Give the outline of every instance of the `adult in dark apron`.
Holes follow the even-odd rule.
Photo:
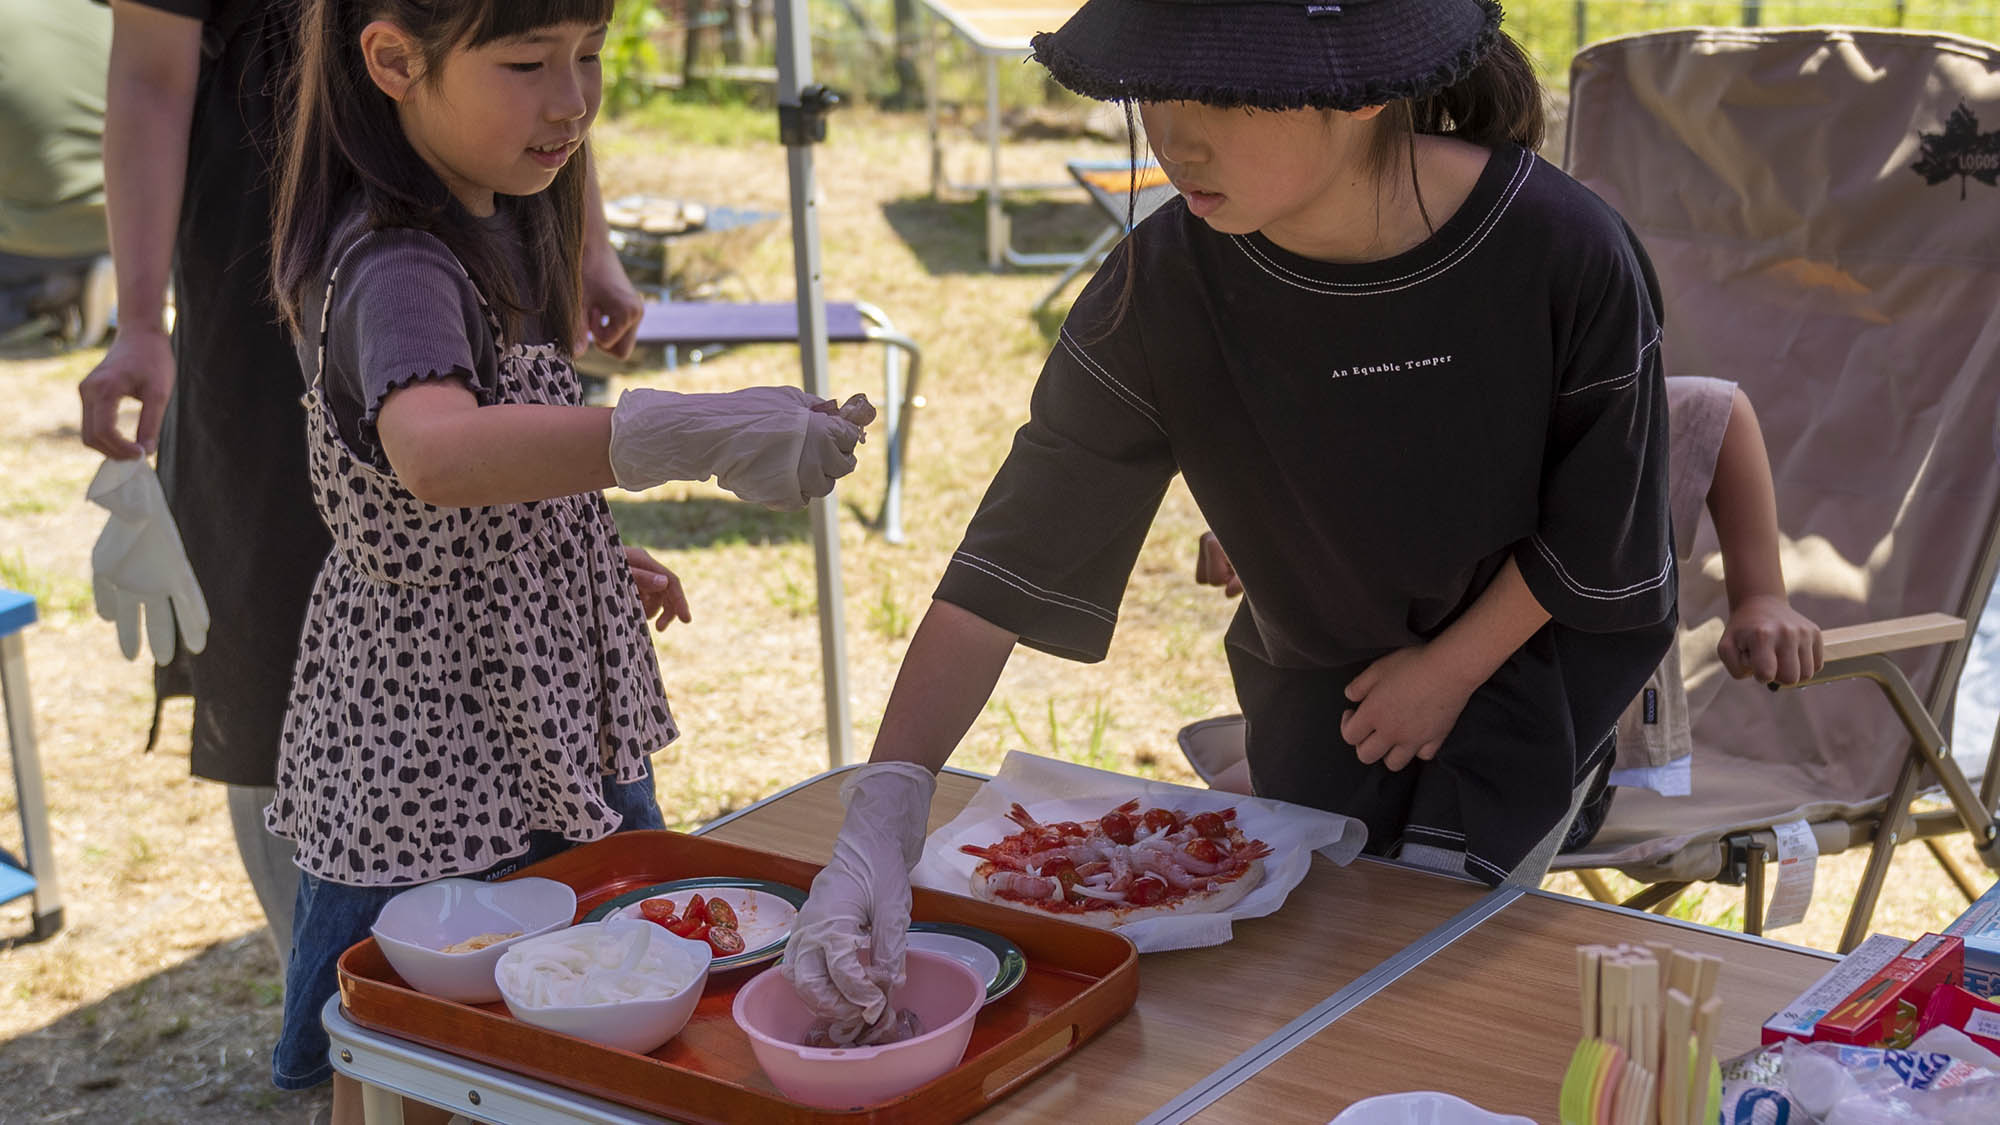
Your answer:
[[[236,839],[283,956],[289,948],[290,912],[297,881],[287,842],[268,836],[260,815],[274,782],[279,740],[309,587],[329,549],[328,535],[309,499],[299,388],[303,382],[291,343],[269,296],[270,197],[281,81],[292,57],[295,5],[289,0],[130,0],[116,5],[110,112],[130,111],[135,124],[109,142],[139,145],[151,111],[172,112],[141,97],[119,101],[119,86],[148,62],[187,67],[186,52],[197,52],[181,203],[174,233],[172,278],[177,312],[172,333],[173,385],[159,436],[159,474],[188,556],[212,614],[203,652],[180,651],[155,677],[157,696],[193,695],[192,774],[228,784]],[[92,433],[92,382],[139,353],[137,338],[128,356],[118,343],[85,385],[85,441],[115,457],[133,453]],[[113,234],[124,235],[116,208],[159,189],[160,172],[141,169],[122,193],[112,184]],[[129,247],[119,246],[121,284],[139,272]],[[115,177],[116,152],[106,152]]]

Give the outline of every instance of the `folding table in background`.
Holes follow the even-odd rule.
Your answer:
[[[939,116],[937,38],[928,27],[924,28],[926,113],[931,149],[931,184],[933,195],[943,188],[984,194],[987,262],[993,270],[1005,265],[1024,267],[1066,267],[1079,260],[1078,253],[1021,252],[1013,248],[1002,200],[1007,193],[1074,190],[1072,182],[1005,181],[1001,171],[999,65],[1002,60],[1018,61],[1030,57],[1029,39],[1037,32],[1055,30],[1082,5],[1078,0],[919,0],[926,14],[942,21],[972,48],[982,66],[986,106],[984,133],[989,158],[985,182],[959,183],[951,181],[945,171]]]
[[[26,940],[39,941],[54,935],[63,925],[63,908],[56,874],[38,751],[35,744],[22,633],[37,617],[34,597],[0,587],[0,699],[3,703],[25,855],[22,868],[0,858],[0,904],[32,895],[31,932]]]

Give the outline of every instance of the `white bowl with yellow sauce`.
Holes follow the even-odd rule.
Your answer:
[[[575,891],[559,881],[531,877],[493,883],[464,878],[450,878],[415,887],[396,896],[385,905],[370,931],[393,968],[413,989],[445,999],[469,1003],[489,1003],[502,999],[493,972],[502,954],[515,943],[569,926],[576,915]]]

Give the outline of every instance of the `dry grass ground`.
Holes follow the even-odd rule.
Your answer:
[[[187,705],[169,707],[158,753],[140,755],[151,711],[148,669],[120,658],[110,626],[89,615],[87,557],[102,517],[81,498],[97,460],[77,443],[75,384],[96,359],[87,353],[0,359],[0,584],[36,593],[45,619],[27,632],[28,658],[69,925],[53,940],[0,953],[0,1121],[305,1121],[319,1099],[273,1092],[265,1076],[278,1018],[279,973],[228,834],[221,789],[186,776]],[[910,542],[896,548],[850,517],[841,526],[855,745],[865,753],[903,651],[945,560],[1019,423],[1052,326],[1026,314],[1049,275],[986,272],[979,204],[932,200],[920,120],[855,113],[835,118],[832,143],[818,151],[827,294],[875,301],[925,347],[924,398],[913,436],[906,507]],[[805,519],[752,510],[707,487],[673,486],[613,502],[628,540],[650,547],[685,578],[695,619],[658,637],[661,667],[685,736],[657,757],[661,801],[672,824],[688,828],[826,767],[811,546]],[[1010,747],[1178,780],[1191,780],[1172,738],[1184,722],[1234,709],[1219,640],[1232,606],[1189,581],[1199,518],[1183,489],[1171,492],[1136,568],[1111,658],[1085,667],[1023,651],[956,758],[958,765],[991,770]],[[731,134],[713,122],[676,131],[606,126],[599,151],[608,194],[642,191],[782,210],[787,200],[783,151],[770,143],[682,143],[673,136]],[[1944,924],[1960,904],[1920,851],[1900,860],[1878,927],[1911,935]],[[691,391],[797,379],[795,356],[783,349],[747,350],[649,381]],[[1811,919],[1779,937],[1829,947],[1860,860],[1823,862],[1823,889]],[[1018,220],[1024,242],[1081,245],[1099,223],[1083,206],[1057,202],[1030,207]],[[779,233],[757,250],[744,277],[757,296],[783,300],[791,291],[788,242]],[[1009,150],[1022,171],[1054,178],[1068,154],[1118,155],[1115,146],[1042,140]],[[879,392],[879,356],[873,349],[835,348],[832,378],[839,393]],[[883,485],[881,450],[872,445],[841,493],[853,508],[873,512]],[[11,792],[0,791],[0,843],[17,846]],[[1705,921],[1723,917],[1731,903],[1718,891],[1686,911]],[[0,908],[0,936],[26,929],[25,902]],[[974,174],[969,148],[955,174]]]

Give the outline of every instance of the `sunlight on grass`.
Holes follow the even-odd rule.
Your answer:
[[[22,552],[17,551],[10,554],[0,554],[0,586],[28,594],[36,600],[38,612],[47,615],[79,616],[92,611],[93,600],[88,579],[65,575],[57,575],[30,565]]]

